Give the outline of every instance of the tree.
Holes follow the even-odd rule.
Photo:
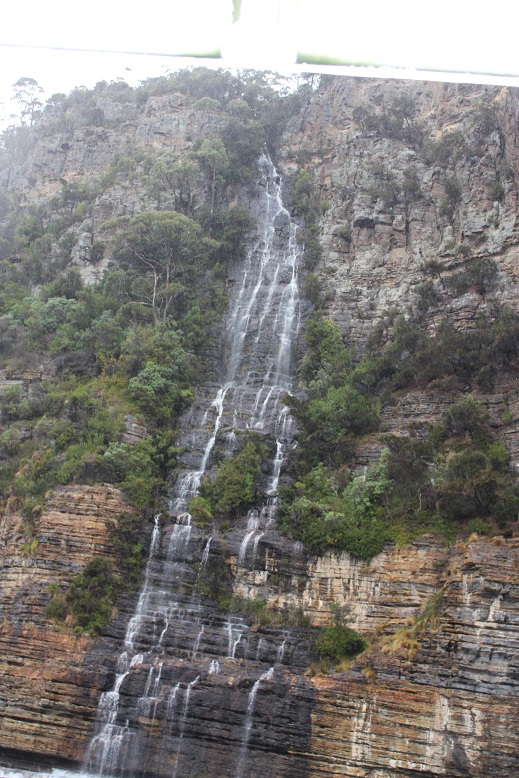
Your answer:
[[[13,99],[19,104],[20,110],[20,121],[22,125],[27,125],[32,126],[35,118],[39,113],[43,105],[42,101],[37,97],[45,91],[39,85],[35,79],[27,77],[21,77],[13,86]]]
[[[223,183],[229,167],[229,161],[227,151],[220,137],[204,141],[200,149],[194,153],[194,157],[198,162],[205,176],[211,192],[211,214],[213,214],[215,206],[217,189],[219,184]]]
[[[170,152],[161,155],[150,171],[151,192],[156,197],[160,207],[162,192],[166,191],[173,194],[174,209],[190,216],[194,213],[194,193],[201,176],[199,167],[195,160],[186,155],[179,160]]]
[[[235,182],[244,182],[252,180],[257,173],[257,161],[265,146],[265,137],[263,129],[257,121],[239,120],[236,116],[232,116],[222,131],[223,140],[227,151],[229,163],[228,170],[228,180]]]
[[[194,161],[184,157],[174,164],[171,171],[174,196],[174,200],[175,208],[188,214],[192,215],[194,211],[194,191],[200,178],[200,171],[198,166]]]
[[[187,217],[175,212],[145,212],[131,219],[124,231],[116,234],[114,256],[123,266],[134,269],[142,278],[145,283],[140,284],[141,304],[150,307],[155,323],[165,323],[172,312],[173,304],[184,295],[188,287],[193,288],[202,271],[207,265],[212,253],[219,247],[216,242],[204,236],[202,229],[197,223]]]

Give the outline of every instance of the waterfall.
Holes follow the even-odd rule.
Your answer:
[[[225,629],[228,636],[228,648],[227,657],[233,659],[235,658],[236,650],[244,634],[247,630],[247,626],[243,621],[243,620],[236,617],[231,617],[225,624]]]
[[[286,643],[286,638],[284,638],[283,641],[279,647],[277,651],[277,662],[281,664],[283,661],[285,651]]]
[[[201,640],[203,636],[205,628],[204,625],[202,625],[195,641],[192,652],[193,657],[195,657],[198,651],[200,646]]]
[[[203,572],[207,564],[209,558],[210,548],[212,540],[212,536],[210,536],[207,541],[203,552],[201,561],[200,566],[199,574]]]
[[[209,468],[217,439],[232,452],[237,433],[250,429],[270,436],[275,442],[275,455],[271,463],[263,504],[255,511],[251,511],[239,537],[236,556],[237,570],[256,565],[262,539],[273,529],[279,482],[287,450],[292,441],[293,423],[282,398],[291,389],[292,351],[300,325],[298,274],[301,251],[296,239],[296,226],[283,204],[280,179],[270,160],[264,156],[259,161],[258,195],[252,209],[257,219],[257,233],[248,250],[231,293],[225,332],[220,386],[204,388],[184,425],[179,444],[185,448],[184,468],[178,472],[169,505],[172,523],[162,527],[156,518],[142,590],[134,613],[129,621],[112,690],[102,693],[98,710],[96,732],[89,746],[85,767],[90,773],[105,774],[141,772],[143,763],[151,774],[155,759],[168,759],[170,777],[182,777],[193,686],[198,683],[197,698],[236,662],[254,662],[255,681],[248,698],[236,778],[243,773],[251,732],[255,701],[261,683],[274,677],[272,669],[264,673],[265,663],[273,664],[272,653],[282,663],[288,642],[286,634],[272,648],[272,636],[265,645],[242,617],[210,615],[197,592],[197,584],[209,563],[209,553],[219,542],[214,532],[207,538],[194,524],[188,510],[188,499],[195,494]],[[160,756],[150,746],[155,720],[163,715],[163,751]],[[196,678],[186,685],[182,662],[196,663]],[[141,689],[137,706],[125,705],[125,689]],[[256,659],[247,659],[248,652]]]
[[[249,514],[247,526],[247,532],[244,537],[240,546],[238,557],[238,565],[243,565],[246,557],[248,545],[249,545],[250,541],[259,527],[259,518],[256,511],[253,511]]]
[[[245,719],[244,730],[237,771],[236,772],[236,778],[242,778],[242,775],[252,727],[254,709],[256,697],[261,683],[266,680],[271,680],[274,675],[274,668],[271,668],[261,676],[254,684],[251,690],[248,701]]]
[[[176,778],[177,774],[179,758],[181,749],[182,741],[184,734],[188,711],[191,692],[192,688],[197,684],[200,678],[198,675],[196,678],[187,685],[179,728],[179,738],[172,778]]]
[[[156,515],[155,519],[148,560],[145,572],[144,584],[138,601],[134,616],[129,620],[124,642],[124,649],[118,658],[116,679],[113,689],[101,695],[98,710],[98,731],[90,743],[86,758],[87,768],[96,771],[101,775],[112,772],[117,768],[122,749],[130,736],[130,731],[126,725],[122,726],[116,724],[120,703],[120,688],[132,669],[142,664],[143,654],[135,652],[135,642],[148,614],[149,604],[153,590],[152,578],[156,555],[160,540],[160,530],[159,517]]]

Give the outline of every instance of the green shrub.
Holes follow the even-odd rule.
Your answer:
[[[494,98],[490,96],[486,96],[483,100],[477,101],[474,113],[474,130],[478,144],[486,147],[488,143],[488,136],[493,132],[499,128],[499,120],[498,111],[499,107]]]
[[[445,196],[441,201],[439,210],[441,215],[445,215],[451,220],[455,211],[462,198],[462,189],[458,180],[454,177],[449,177],[445,180],[444,185]]]
[[[417,311],[421,314],[427,313],[430,308],[437,306],[441,299],[440,293],[431,280],[429,280],[416,286],[413,291],[418,295]]]
[[[0,396],[1,412],[1,418],[3,422],[29,418],[30,414],[30,407],[21,386],[16,385],[6,388]]]
[[[233,183],[241,182],[246,183],[252,180],[257,174],[257,161],[265,145],[265,133],[260,123],[250,119],[246,119],[233,115],[222,130],[222,138],[227,153],[228,165],[225,172],[226,179]]]
[[[303,169],[299,172],[297,177],[293,183],[291,193],[293,210],[297,214],[302,215],[306,215],[310,212],[319,208],[319,199],[315,190],[315,186],[310,173],[308,170]]]
[[[114,553],[117,561],[117,566],[121,571],[122,575],[118,582],[118,589],[128,592],[133,591],[140,582],[146,555],[143,539],[143,527],[142,514],[138,511],[120,514],[116,522],[109,522],[108,527],[110,531]]]
[[[45,610],[46,616],[53,621],[64,621],[69,612],[69,608],[65,598],[63,595],[54,595]]]
[[[305,273],[302,289],[302,293],[305,298],[309,300],[312,305],[317,309],[321,306],[321,283],[319,277],[314,273]]]
[[[480,518],[474,518],[469,521],[467,525],[466,532],[469,536],[474,533],[479,535],[486,536],[491,534],[491,528],[487,522]]]
[[[312,553],[321,554],[330,548],[339,551],[345,551],[357,558],[369,560],[381,551],[388,536],[384,520],[383,499],[389,487],[389,483],[384,465],[377,465],[367,471],[366,475],[356,477],[340,492],[333,477],[327,476],[322,466],[318,466],[302,481],[296,483],[295,489],[281,490],[282,500],[279,512],[280,528],[285,532],[304,543]]]
[[[222,107],[219,101],[210,97],[206,96],[198,100],[193,104],[193,109],[206,112],[220,112]]]
[[[351,372],[351,358],[342,341],[342,337],[335,323],[317,314],[309,320],[305,336],[307,349],[299,369],[308,389],[306,398],[286,396],[285,400],[301,426],[299,437],[310,462],[317,464],[316,457],[328,464],[334,463],[338,465],[347,460],[353,452],[355,436],[359,436],[376,428],[378,420],[378,409],[366,396],[362,395],[349,379]]]
[[[468,434],[481,445],[488,444],[491,440],[488,428],[488,416],[481,403],[470,395],[467,396],[449,406],[443,419],[443,426],[448,436],[455,437],[460,437]]]
[[[493,184],[490,191],[490,197],[494,200],[501,201],[504,197],[506,191],[505,187],[503,183],[499,178]]]
[[[322,257],[322,248],[319,239],[310,229],[304,229],[302,235],[302,240],[304,243],[304,253],[303,262],[305,271],[310,272],[315,271]]]
[[[359,436],[374,428],[376,421],[372,407],[369,401],[349,384],[337,387],[330,387],[323,398],[313,398],[308,404],[305,416],[305,425],[308,431],[316,433],[325,438],[331,443],[350,433]]]
[[[339,623],[333,623],[323,629],[321,636],[316,642],[316,648],[321,656],[337,662],[344,658],[353,657],[365,650],[367,646],[367,642],[354,630]]]
[[[409,167],[404,170],[403,188],[404,198],[407,203],[411,203],[421,198],[422,195],[419,176],[415,168]]]
[[[218,466],[214,478],[206,477],[200,485],[199,494],[204,500],[204,509],[209,514],[214,515],[219,518],[233,519],[244,514],[254,501],[260,473],[261,462],[266,453],[265,445],[257,436],[248,439],[239,451],[232,457],[225,460]],[[197,503],[194,508],[201,507],[202,503]]]
[[[140,408],[151,416],[158,418],[166,418],[172,414],[174,410],[179,410],[183,402],[182,390],[174,380],[175,374],[173,368],[153,362],[148,362],[144,368],[135,377],[131,378],[128,385],[130,396],[137,401]]]
[[[409,95],[402,94],[393,98],[390,103],[379,109],[367,108],[363,106],[356,107],[353,112],[353,118],[356,124],[365,132],[373,132],[381,136],[399,140],[409,145],[413,148],[419,148],[423,141],[423,131],[419,123],[416,119],[416,106],[413,98]]]
[[[109,622],[116,585],[110,563],[102,557],[94,557],[85,567],[82,573],[74,577],[65,595],[58,593],[54,595],[46,609],[46,614],[48,618],[59,621],[65,620],[69,615],[73,617],[76,624],[83,632],[97,633],[102,631]]]
[[[301,363],[300,371],[303,379],[308,386],[312,386],[312,382],[318,382],[320,387],[339,386],[346,380],[351,368],[351,357],[344,344],[337,323],[318,314],[314,314],[308,321],[305,333],[305,353]]]
[[[437,140],[430,140],[424,145],[423,154],[425,162],[430,165],[438,165],[447,168],[466,156],[470,152],[465,138],[459,130],[455,131],[446,133]]]
[[[11,457],[16,455],[19,452],[21,443],[24,437],[22,432],[18,427],[12,426],[8,426],[0,435],[0,449]]]
[[[198,495],[197,496],[190,498],[188,502],[188,510],[197,525],[203,528],[210,522],[213,520],[213,515],[210,501],[202,496]]]
[[[342,225],[334,229],[334,234],[346,243],[350,243],[352,239],[351,228],[347,225]]]
[[[453,289],[456,294],[463,294],[471,285],[475,286],[477,292],[481,294],[485,293],[495,280],[498,273],[498,267],[494,260],[486,258],[474,258],[468,262],[464,269],[451,275],[448,279],[449,286]]]

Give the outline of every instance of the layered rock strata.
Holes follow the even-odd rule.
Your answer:
[[[518,616],[519,579],[518,574],[519,546],[517,542],[497,538],[493,541],[475,540],[460,545],[449,555],[448,564],[439,571],[437,581],[442,598],[437,625],[426,627],[411,649],[401,648],[412,631],[412,622],[402,623],[396,635],[379,639],[352,671],[313,680],[316,694],[312,720],[312,765],[309,775],[380,776],[428,775],[455,776],[515,776],[519,769],[519,744],[515,725],[519,687],[518,658],[519,621]]]
[[[11,499],[0,522],[0,665],[2,712],[0,723],[1,753],[28,763],[37,755],[37,760],[80,761],[89,738],[97,707],[99,687],[103,685],[107,670],[104,663],[108,646],[99,654],[100,645],[85,635],[76,636],[66,627],[55,627],[44,614],[51,597],[50,586],[65,587],[93,556],[103,556],[113,561],[111,537],[106,522],[116,522],[119,516],[130,509],[120,490],[108,485],[100,486],[67,486],[55,490],[46,502],[36,522],[33,539],[28,541],[24,534],[21,519]]]

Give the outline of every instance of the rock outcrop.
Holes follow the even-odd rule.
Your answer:
[[[446,276],[462,263],[461,245],[465,256],[492,256],[500,266],[500,277],[492,294],[486,296],[473,289],[462,297],[450,302],[449,311],[461,327],[489,308],[495,299],[517,310],[517,187],[515,181],[519,166],[516,133],[510,130],[517,112],[518,96],[515,90],[453,84],[370,81],[362,79],[333,79],[325,84],[285,135],[285,156],[304,159],[304,166],[312,171],[326,209],[322,222],[323,261],[318,272],[329,299],[328,307],[350,341],[361,351],[370,332],[387,317],[392,307],[402,311],[414,302],[413,287],[424,280],[423,263],[435,257],[443,264]],[[445,201],[444,180],[455,176],[461,190],[455,214],[450,212]],[[397,121],[397,130],[376,124],[382,115]],[[404,120],[398,108],[407,104]],[[449,144],[461,144],[457,151],[449,150]],[[292,161],[287,168],[298,167]]]

